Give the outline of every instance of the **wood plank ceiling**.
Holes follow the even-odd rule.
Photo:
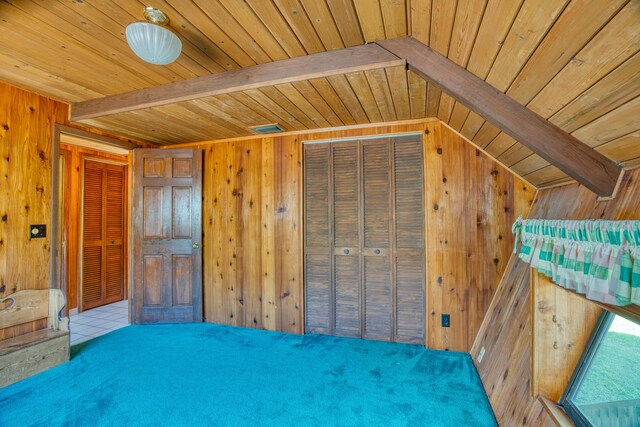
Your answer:
[[[243,0],[13,0],[0,3],[0,79],[67,102],[77,102],[257,64],[406,35],[413,36],[615,161],[635,165],[640,159],[640,0]],[[278,122],[288,131],[431,117],[438,117],[533,184],[541,187],[569,180],[566,175],[474,113],[403,67],[381,69],[266,87],[87,120],[83,123],[116,133],[167,144],[252,135],[249,126]],[[171,26],[184,42],[183,55],[173,64],[163,67],[143,63],[129,50],[123,34],[126,24],[142,19],[142,9],[149,4],[168,13]]]

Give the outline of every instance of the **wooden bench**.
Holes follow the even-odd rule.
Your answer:
[[[69,317],[62,317],[62,311],[65,305],[65,297],[62,291],[58,289],[48,289],[44,290],[26,290],[17,292],[4,298],[0,299],[0,329],[16,326],[47,318],[47,328],[0,341],[0,387],[4,387],[69,360]]]

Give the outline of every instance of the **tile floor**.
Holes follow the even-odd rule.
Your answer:
[[[88,310],[81,313],[70,316],[70,333],[71,345],[77,344],[107,333],[125,326],[129,325],[128,310],[128,301],[124,300],[118,302]]]

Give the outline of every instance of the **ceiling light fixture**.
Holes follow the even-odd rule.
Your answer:
[[[161,11],[152,7],[146,7],[144,11],[144,15],[148,22],[137,22],[129,24],[126,28],[126,38],[129,46],[136,55],[145,61],[157,65],[166,65],[175,61],[181,53],[182,44],[179,38],[171,30],[166,27],[170,19]]]

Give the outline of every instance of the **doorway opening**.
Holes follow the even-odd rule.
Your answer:
[[[53,156],[53,178],[51,248],[52,254],[51,287],[63,289],[67,302],[66,308],[71,318],[71,341],[72,345],[98,336],[129,324],[129,308],[128,269],[129,247],[128,231],[129,223],[129,163],[131,150],[135,145],[72,128],[59,125],[54,133]]]

